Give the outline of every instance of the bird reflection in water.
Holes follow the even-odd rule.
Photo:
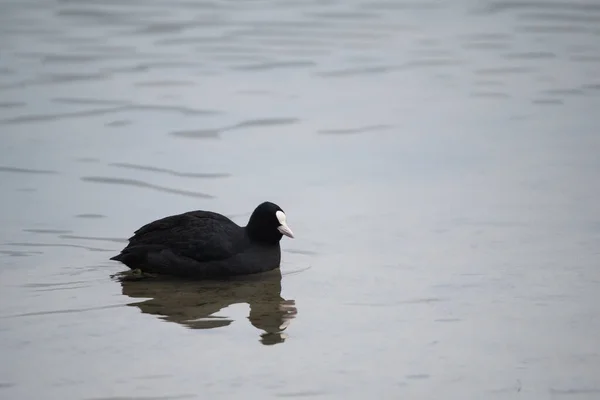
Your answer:
[[[248,318],[253,326],[263,331],[260,341],[265,345],[272,345],[284,342],[287,337],[283,332],[297,313],[294,300],[286,300],[281,297],[281,282],[282,276],[279,268],[265,273],[232,278],[225,280],[195,281],[184,281],[168,277],[151,277],[126,273],[116,276],[121,284],[123,294],[132,298],[144,298],[148,300],[127,304],[137,307],[144,313],[155,315],[166,321],[175,322],[191,329],[210,329],[226,327],[234,321],[226,317],[212,315],[231,305],[241,303],[248,303],[250,310]]]

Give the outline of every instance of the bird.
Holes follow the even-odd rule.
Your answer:
[[[142,273],[164,275],[197,279],[207,279],[222,278],[266,272],[280,267],[281,257],[280,242],[283,236],[294,238],[294,234],[288,225],[285,212],[275,203],[265,201],[257,206],[252,213],[245,227],[240,226],[224,215],[212,211],[198,210],[167,216],[144,225],[135,231],[119,254],[109,259],[121,262],[134,271],[138,270]]]

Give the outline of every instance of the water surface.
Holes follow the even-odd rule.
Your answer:
[[[501,1],[307,1],[298,3],[267,1],[199,1],[0,0],[0,174],[3,202],[0,219],[0,399],[91,399],[318,398],[595,399],[600,396],[599,197],[600,143],[600,6],[597,2]],[[268,199],[283,207],[297,239],[284,239],[282,273],[229,283],[124,282],[112,277],[126,268],[109,260],[136,228],[154,218],[198,208],[221,212],[243,225],[255,206]]]

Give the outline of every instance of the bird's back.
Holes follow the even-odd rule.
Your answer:
[[[177,256],[187,257],[200,262],[226,259],[243,250],[248,244],[244,229],[223,215],[207,211],[198,210],[166,217],[147,224],[135,231],[128,244],[119,255],[113,258],[123,262],[128,265],[127,260],[135,261],[141,259],[144,255],[166,249],[170,250]]]

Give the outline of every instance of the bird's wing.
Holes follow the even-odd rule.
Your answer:
[[[200,261],[226,259],[237,253],[244,242],[244,230],[228,218],[216,213],[205,211],[192,211],[185,213],[166,217],[147,224],[136,230],[133,236],[129,239],[129,243],[124,252],[142,251],[146,248],[160,249],[159,248],[169,249],[174,253]]]

